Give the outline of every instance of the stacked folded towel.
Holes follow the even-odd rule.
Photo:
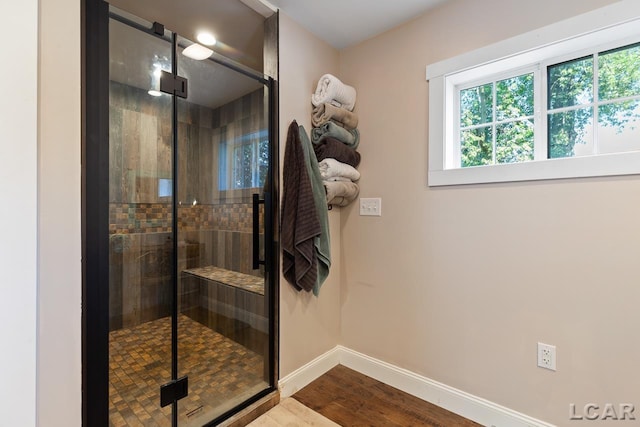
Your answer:
[[[312,143],[319,144],[325,139],[329,137],[332,137],[342,142],[346,145],[356,150],[359,144],[360,135],[358,129],[349,130],[339,126],[333,122],[326,122],[317,127],[312,129]]]
[[[312,124],[314,127],[318,127],[327,122],[330,121],[347,129],[355,129],[358,124],[358,116],[354,113],[343,108],[340,108],[328,103],[323,103],[313,108],[312,113]]]
[[[318,144],[314,144],[314,151],[319,162],[327,158],[332,158],[352,166],[355,168],[359,165],[361,158],[360,153],[346,145],[337,139],[332,137],[327,137]]]
[[[330,74],[325,74],[320,78],[315,92],[312,96],[312,104],[317,107],[324,103],[329,103],[347,110],[352,111],[354,107],[356,99],[356,92],[354,88],[343,83],[336,77]]]
[[[360,153],[356,151],[360,141],[360,134],[357,128],[358,122],[358,116],[352,111],[356,101],[356,90],[352,87],[343,83],[336,77],[330,74],[325,74],[320,78],[316,90],[311,99],[313,106],[311,122],[313,126],[311,138],[315,154],[319,163],[320,174],[327,192],[327,201],[329,205],[346,206],[358,197],[359,191],[358,181],[361,174],[356,170],[360,162]]]
[[[326,189],[328,203],[333,205],[342,206],[346,206],[358,196],[359,192],[359,188],[356,182],[360,177],[360,173],[352,166],[348,164],[342,163],[335,159],[331,158],[325,158],[319,164],[320,174]]]
[[[358,181],[360,178],[360,173],[353,167],[347,164],[342,163],[332,158],[326,158],[319,162],[320,175],[324,181],[346,180],[351,181]]]

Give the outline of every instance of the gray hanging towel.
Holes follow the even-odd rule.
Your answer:
[[[286,280],[298,290],[311,291],[316,284],[318,275],[318,263],[314,239],[321,234],[321,227],[315,205],[314,196],[305,163],[304,151],[300,140],[298,124],[294,120],[289,127],[287,136],[283,166],[283,184],[282,209],[281,239],[283,251],[283,274]]]

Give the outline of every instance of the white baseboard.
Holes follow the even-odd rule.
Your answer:
[[[366,375],[391,386],[486,426],[497,427],[554,427],[553,425],[499,405],[417,374],[344,347],[338,346],[340,350],[340,364]]]
[[[286,376],[280,379],[278,383],[282,400],[283,399],[292,395],[340,363],[340,357],[341,347],[337,346]]]
[[[340,364],[417,397],[488,427],[554,427],[553,425],[518,412],[481,398],[430,379],[407,370],[347,348],[342,346],[338,346],[280,380],[279,384],[282,398],[290,396],[335,366]]]

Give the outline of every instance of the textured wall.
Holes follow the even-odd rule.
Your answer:
[[[159,179],[172,179],[172,153],[171,104],[169,96],[153,97],[143,90],[115,82],[110,82],[110,182],[109,195],[111,203],[170,203],[170,198],[159,194]],[[221,146],[223,142],[233,143],[237,139],[244,138],[266,128],[268,118],[265,111],[263,90],[259,89],[214,109],[180,100],[178,104],[178,199],[181,203],[190,205],[195,199],[200,204],[216,204],[240,197],[250,197],[250,191],[230,193],[222,190],[230,188],[227,176],[231,171],[225,170],[221,173],[221,166],[228,168],[230,156],[220,163],[220,157],[225,155]]]
[[[111,81],[110,93],[110,330],[129,327],[169,315],[171,303],[171,259],[173,255],[171,241],[172,210],[169,196],[159,194],[159,179],[172,179],[172,156],[171,105],[169,97],[152,97],[143,90]],[[252,233],[252,204],[246,202],[257,189],[222,191],[218,180],[226,178],[219,174],[221,143],[256,133],[266,127],[263,90],[257,90],[215,109],[181,101],[178,105],[178,200],[182,203],[178,209],[179,269],[211,265],[248,274],[261,276],[261,270],[254,270],[251,265]],[[179,280],[180,295],[184,288]]]
[[[361,197],[383,197],[383,217],[379,218],[358,217],[356,205],[342,211],[342,246],[343,261],[342,338],[344,345],[524,413],[561,425],[568,425],[569,402],[581,409],[586,402],[637,402],[639,343],[633,337],[640,322],[637,259],[640,248],[639,204],[640,182],[638,176],[427,188],[428,90],[424,66],[610,3],[606,0],[570,1],[454,0],[423,16],[385,34],[341,52],[341,75],[358,88],[358,105],[362,135]],[[536,367],[536,341],[557,345],[557,372],[546,371]]]

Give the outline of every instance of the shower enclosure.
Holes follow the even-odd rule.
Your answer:
[[[276,364],[275,311],[277,249],[273,225],[277,219],[277,209],[272,202],[277,189],[275,80],[200,46],[156,22],[151,22],[102,3],[93,17],[108,35],[108,67],[104,62],[93,83],[109,102],[89,111],[108,128],[108,135],[87,136],[85,160],[85,255],[83,343],[83,421],[85,425],[134,426],[211,426],[275,389]]]

